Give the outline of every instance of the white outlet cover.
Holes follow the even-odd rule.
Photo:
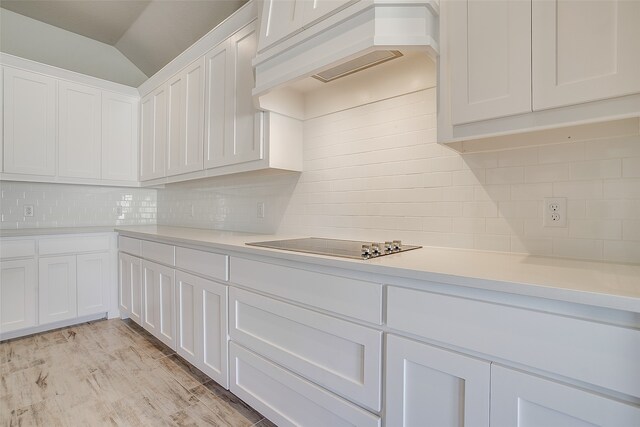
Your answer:
[[[33,217],[34,215],[34,209],[33,205],[24,205],[23,209],[23,213],[25,217]]]
[[[550,227],[563,228],[567,227],[567,199],[563,197],[558,197],[554,198],[543,198],[543,207],[542,211],[543,217],[543,227]]]

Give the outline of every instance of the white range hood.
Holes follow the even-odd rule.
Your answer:
[[[253,62],[256,75],[256,85],[253,93],[261,109],[272,109],[262,104],[261,99],[275,90],[285,88],[312,76],[320,80],[332,80],[402,56],[422,52],[434,59],[438,56],[438,2],[422,0],[359,0],[334,14],[303,29],[285,40],[258,53]]]

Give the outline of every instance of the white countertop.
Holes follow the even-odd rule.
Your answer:
[[[136,226],[132,227],[116,227],[116,231],[135,237],[189,244],[236,252],[271,256],[277,258],[404,278],[463,286],[625,310],[640,312],[640,265],[623,264],[545,257],[529,255],[432,247],[424,247],[420,249],[368,260],[357,260],[247,246],[247,242],[274,240],[299,237],[293,236],[256,234],[164,226]]]
[[[11,229],[4,229],[0,230],[0,237],[20,237],[31,236],[52,235],[75,234],[100,233],[107,232],[114,232],[116,226],[95,226],[91,227],[65,227],[43,228],[33,228]]]

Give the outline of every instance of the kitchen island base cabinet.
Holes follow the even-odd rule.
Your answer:
[[[279,426],[338,427],[356,426],[369,427],[381,427],[380,418],[344,400],[238,345],[232,342],[229,344],[230,362],[230,390],[239,397]]]
[[[223,387],[228,388],[227,309],[227,286],[180,271],[176,271],[176,350],[178,354],[198,368]]]
[[[0,334],[31,327],[37,325],[37,296],[38,288],[36,280],[36,262],[32,259],[24,260],[12,260],[0,262]]]
[[[640,425],[640,406],[628,404],[605,396],[553,381],[493,364],[491,372],[491,427],[547,427],[552,426],[575,427],[632,427]]]
[[[142,326],[142,259],[121,253],[119,255],[120,290],[119,295],[119,306],[122,318],[128,317],[136,323]]]
[[[386,427],[430,426],[449,427],[489,427],[490,363],[418,342],[392,335],[387,335],[386,404]]]
[[[148,331],[165,344],[175,350],[175,329],[175,311],[174,307],[175,291],[174,271],[172,268],[144,260],[143,263],[143,283],[142,296],[143,300],[142,319],[142,326]]]

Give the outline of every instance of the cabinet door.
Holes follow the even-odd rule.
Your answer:
[[[262,159],[263,155],[262,144],[262,113],[256,110],[253,101],[252,90],[255,85],[255,80],[252,65],[252,60],[255,55],[257,38],[255,22],[240,30],[230,38],[231,59],[228,74],[233,79],[227,83],[227,94],[228,106],[226,135],[222,162],[226,165],[240,163]]]
[[[127,315],[134,321],[142,326],[142,263],[141,259],[126,254],[120,253],[119,256],[120,282],[120,293],[119,302],[120,310]]]
[[[58,175],[65,177],[90,178],[100,179],[101,175],[101,122],[102,118],[101,107],[101,91],[91,87],[63,81],[58,81]]]
[[[544,1],[534,0],[533,5],[532,51],[533,57],[533,109],[538,110],[586,102],[636,93],[640,91],[640,2],[623,0],[597,0],[585,2],[572,0],[554,0]]]
[[[142,326],[159,339],[171,348],[175,348],[175,312],[174,303],[175,299],[174,270],[168,267],[148,261],[143,261],[143,319]]]
[[[224,387],[228,387],[227,328],[227,287],[212,281],[200,278],[177,270],[176,275],[176,285],[177,353],[193,364]]]
[[[83,254],[77,256],[77,308],[79,316],[107,312],[109,305],[109,291],[111,279],[110,268],[110,258],[109,253],[98,253],[94,254]]]
[[[449,70],[451,85],[451,117],[453,125],[523,113],[531,111],[531,2],[522,0],[463,0],[447,2],[449,19],[445,23],[448,39],[449,65],[444,67]]]
[[[39,175],[54,176],[56,172],[56,80],[42,75],[5,67],[4,72],[4,106],[4,171],[8,173],[31,174]]]
[[[482,427],[489,427],[490,363],[428,345],[392,335],[387,335],[386,404],[387,426],[397,426]]]
[[[553,426],[576,427],[594,427],[638,426],[640,421],[640,406],[623,403],[618,400],[563,384],[499,366],[493,365],[491,369],[491,427],[544,427]]]
[[[307,25],[315,21],[325,17],[340,8],[350,3],[353,3],[358,0],[315,0],[313,1],[307,1],[303,2],[304,11],[303,12],[303,25]]]
[[[38,300],[39,310],[39,325],[75,318],[77,316],[77,292],[76,269],[76,256],[70,256],[45,257],[39,259],[39,296]]]
[[[166,175],[165,170],[167,130],[167,90],[164,85],[142,99],[141,103],[140,168],[140,180],[142,181],[164,177]]]
[[[137,181],[138,149],[138,103],[136,99],[109,92],[102,92],[102,179],[133,181]]]
[[[167,171],[168,176],[200,170],[203,168],[204,103],[204,76],[205,72],[204,57],[189,65],[186,69],[169,81],[168,86],[168,148]]]
[[[6,261],[0,262],[0,334],[33,326],[37,325],[36,305],[37,307],[37,290],[35,261],[32,259],[24,260]]]
[[[261,51],[269,46],[302,28],[304,16],[304,6],[305,0],[264,0],[262,4],[262,9],[260,19],[260,36],[258,49]]]
[[[228,96],[232,96],[232,92],[227,89],[228,83],[233,81],[233,76],[229,74],[231,58],[230,41],[225,41],[205,55],[206,75],[206,85],[207,89],[205,109],[205,128],[204,169],[224,165],[225,142],[227,138],[226,122],[232,114],[227,110],[229,103]]]

